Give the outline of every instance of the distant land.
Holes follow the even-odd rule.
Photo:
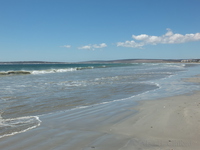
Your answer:
[[[98,60],[90,61],[76,62],[70,63],[72,62],[55,62],[39,61],[21,61],[5,62],[0,62],[0,64],[86,64],[93,63],[91,64],[104,63],[200,63],[200,59],[122,59],[118,60]]]
[[[0,62],[0,64],[64,64],[67,62],[54,62],[40,61],[11,61],[9,62]]]
[[[84,63],[178,63],[179,61],[179,63],[183,60],[177,59],[122,59],[120,60],[116,60],[100,61],[91,61],[81,62]]]

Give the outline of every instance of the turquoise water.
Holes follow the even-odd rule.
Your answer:
[[[27,131],[40,125],[41,121],[39,118],[40,115],[73,109],[79,109],[97,105],[119,101],[126,101],[126,99],[131,98],[134,100],[155,98],[174,95],[191,91],[199,86],[181,81],[181,78],[188,77],[198,74],[199,65],[171,64],[148,64],[140,63],[138,64],[16,64],[14,65],[10,64],[0,65],[0,123],[0,137],[1,137]],[[27,71],[30,74],[22,74]]]

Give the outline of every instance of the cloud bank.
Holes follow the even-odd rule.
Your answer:
[[[98,45],[97,44],[91,45],[91,44],[79,47],[78,49],[84,49],[89,50],[93,50],[101,48],[104,48],[108,46],[104,43],[102,43]]]
[[[174,34],[171,29],[167,29],[167,33],[161,36],[152,36],[145,34],[137,35],[132,35],[132,37],[134,40],[122,42],[118,42],[117,44],[118,48],[119,46],[124,47],[140,48],[146,45],[150,45],[165,44],[174,44],[190,42],[195,41],[200,41],[200,33],[190,34],[184,34],[186,35],[178,34]],[[136,40],[140,42],[133,41]]]

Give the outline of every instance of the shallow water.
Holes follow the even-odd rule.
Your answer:
[[[0,65],[0,72],[7,72],[12,71],[17,72],[22,71],[31,73],[26,75],[20,74],[9,74],[0,76],[0,110],[1,114],[0,129],[1,127],[0,137],[2,137],[26,131],[39,126],[41,122],[39,116],[50,113],[60,112],[72,109],[75,109],[72,111],[78,111],[83,108],[109,103],[113,104],[117,102],[126,100],[130,98],[133,100],[146,99],[150,99],[180,94],[191,91],[199,86],[181,81],[181,78],[188,77],[198,74],[199,65],[171,64],[100,64],[96,65],[92,64],[58,64],[50,65],[45,64],[27,65]]]

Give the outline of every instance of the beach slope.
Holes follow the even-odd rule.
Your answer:
[[[112,107],[102,105],[102,106],[86,108],[78,112],[74,111],[70,112],[62,112],[40,116],[41,122],[42,120],[41,126],[26,132],[6,137],[0,139],[0,149],[19,150],[47,150],[93,150],[153,150],[199,150],[200,144],[200,92],[195,92],[192,94],[188,94],[156,100],[142,101],[137,104],[139,105],[122,108],[116,110],[117,105]],[[200,77],[194,78],[190,80],[193,82],[199,83]]]

